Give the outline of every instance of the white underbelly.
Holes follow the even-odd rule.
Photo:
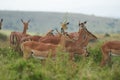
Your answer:
[[[43,60],[44,59],[48,58],[48,56],[53,59],[55,58],[55,55],[54,54],[50,54],[50,51],[41,51],[35,50],[31,50],[32,54],[33,57],[39,59]]]
[[[48,57],[42,56],[37,56],[33,54],[32,53],[33,58],[34,58],[38,59],[43,60],[47,58],[48,58]],[[54,60],[55,59],[55,55],[54,57],[50,57],[51,58]]]
[[[120,54],[111,53],[112,56],[120,56]]]
[[[113,56],[120,56],[120,50],[111,50],[110,54]]]
[[[36,56],[33,54],[32,53],[33,58],[44,60],[42,59],[46,59],[46,57],[40,56]]]

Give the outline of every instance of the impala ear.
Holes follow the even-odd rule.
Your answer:
[[[3,19],[1,19],[1,22],[3,22]]]
[[[86,22],[88,21],[84,21],[84,24],[88,23]]]
[[[24,22],[21,18],[21,22],[24,23]]]
[[[79,27],[81,24],[79,20],[79,22]]]
[[[70,22],[65,23],[68,25],[69,23]]]

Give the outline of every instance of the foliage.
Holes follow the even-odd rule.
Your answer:
[[[53,29],[57,28],[60,29],[61,23],[62,22],[65,20],[65,13],[46,12],[31,12],[23,11],[25,12],[19,11],[0,11],[0,17],[4,19],[3,24],[3,29],[19,31],[22,31],[23,29],[23,24],[21,22],[21,18],[25,21],[29,20],[30,19],[31,21],[29,25],[29,27],[28,32],[41,33],[46,33],[49,29]],[[67,20],[71,23],[68,26],[68,31],[75,32],[73,31],[78,31],[78,22],[80,21],[82,22],[87,20],[88,23],[86,25],[89,30],[93,32],[100,33],[120,33],[120,19],[109,18],[103,17],[99,17],[91,15],[78,14],[72,13],[68,13],[67,18]]]
[[[107,33],[103,36],[106,37],[110,37],[110,34]]]

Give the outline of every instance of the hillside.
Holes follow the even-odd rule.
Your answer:
[[[92,15],[77,14],[73,13],[63,13],[47,12],[30,12],[14,11],[0,11],[0,18],[3,18],[4,20],[3,25],[3,29],[19,31],[22,31],[23,27],[21,26],[23,26],[20,20],[20,19],[24,19],[22,20],[27,21],[29,18],[31,21],[29,27],[29,32],[41,33],[45,33],[50,29],[58,28],[59,30],[60,26],[61,22],[63,22],[66,18],[70,23],[71,24],[67,27],[69,27],[68,31],[77,31],[78,27],[78,22],[81,21],[81,22],[86,20],[88,22],[86,26],[87,26],[87,27],[91,32],[98,33],[120,33],[120,19],[109,18],[103,17],[99,17]]]

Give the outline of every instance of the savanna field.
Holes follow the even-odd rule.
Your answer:
[[[101,46],[105,41],[114,40],[120,40],[120,35],[118,34],[109,34],[111,35],[105,34],[95,34],[98,38],[99,39],[95,42],[90,42],[88,46],[87,46],[89,53],[90,51],[90,56],[85,58],[81,56],[76,55],[75,57],[75,61],[69,61],[68,58],[68,53],[64,52],[60,52],[62,51],[58,48],[56,61],[51,59],[51,58],[46,59],[46,61],[42,61],[38,59],[32,58],[31,58],[28,60],[24,60],[20,54],[19,56],[19,53],[10,48],[9,41],[9,32],[7,33],[3,31],[1,31],[0,34],[0,80],[120,80],[120,57],[114,56],[112,56],[112,64],[107,64],[106,66],[102,67],[100,67],[101,55]]]

